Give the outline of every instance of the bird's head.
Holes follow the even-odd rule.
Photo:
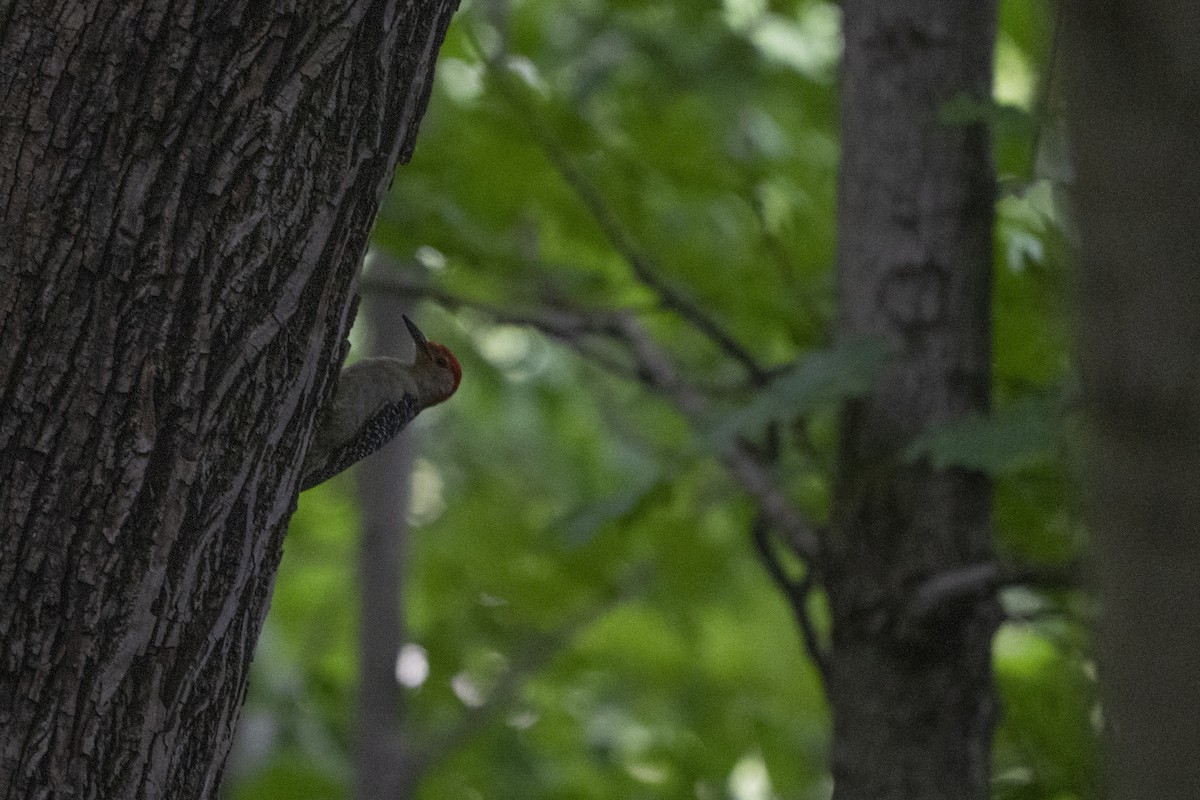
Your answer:
[[[454,394],[461,381],[461,367],[458,361],[448,348],[441,344],[430,342],[413,322],[405,315],[404,321],[416,345],[416,355],[411,370],[417,376],[424,406],[428,407],[444,401]]]

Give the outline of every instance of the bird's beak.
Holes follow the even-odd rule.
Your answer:
[[[428,340],[418,327],[412,321],[407,315],[402,315],[403,320],[410,333],[419,351],[428,353]]]

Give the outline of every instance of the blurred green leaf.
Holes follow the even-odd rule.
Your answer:
[[[965,93],[959,93],[941,105],[939,109],[939,120],[945,124],[956,126],[965,126],[977,124],[985,124],[997,131],[1007,134],[1016,134],[1028,137],[1034,131],[1035,123],[1029,112],[1017,106],[973,97]]]
[[[709,441],[716,447],[727,447],[738,437],[757,435],[772,423],[792,420],[818,410],[827,405],[866,393],[883,368],[890,354],[889,348],[879,340],[859,340],[839,344],[827,350],[807,353],[794,365],[775,378],[744,407],[726,417],[710,434]]]
[[[987,417],[972,413],[956,421],[936,428],[913,441],[904,452],[904,459],[911,462],[927,457],[935,469],[945,469],[952,466],[978,470],[997,475],[1039,463],[1053,456],[1060,446],[1061,406],[1057,399],[1025,398]]]

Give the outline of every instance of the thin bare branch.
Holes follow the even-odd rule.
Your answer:
[[[515,312],[481,301],[459,295],[421,281],[413,281],[402,277],[402,273],[389,273],[386,277],[378,274],[366,274],[360,281],[360,288],[367,293],[395,293],[405,296],[429,300],[451,310],[468,309],[484,314],[495,323],[530,327],[569,346],[590,362],[624,379],[642,382],[628,364],[604,350],[598,340],[612,338],[611,325],[612,312],[600,311],[541,309],[535,311]]]
[[[709,401],[695,386],[683,377],[668,354],[659,346],[632,313],[625,311],[590,311],[556,309],[514,313],[480,302],[467,300],[455,294],[395,277],[383,278],[367,274],[361,281],[365,291],[394,291],[435,300],[450,308],[471,307],[505,323],[529,325],[558,338],[592,358],[595,353],[586,353],[583,344],[587,336],[617,338],[629,347],[640,382],[667,397],[697,430],[703,430],[709,423]],[[763,513],[785,536],[785,541],[798,557],[813,563],[819,554],[819,537],[795,508],[766,468],[745,443],[736,442],[722,447],[718,455],[734,478],[757,500]]]
[[[776,552],[770,536],[770,526],[765,516],[759,512],[752,523],[751,536],[757,552],[767,572],[783,593],[796,619],[806,649],[823,681],[828,681],[829,666],[826,653],[809,611],[807,600],[814,583],[814,577],[811,563],[801,581],[791,580]]]
[[[915,589],[906,602],[903,616],[907,619],[918,621],[927,619],[939,611],[959,603],[968,602],[987,596],[1004,587],[1021,585],[1050,589],[1074,588],[1079,585],[1079,564],[1071,562],[1064,565],[1042,566],[1014,566],[992,561],[934,575]]]
[[[767,470],[740,441],[722,447],[719,455],[729,471],[747,491],[757,499],[761,510],[770,522],[785,534],[787,544],[801,558],[811,563],[817,560],[820,549],[819,536],[795,508]],[[664,393],[696,428],[701,429],[710,422],[708,400],[681,375],[668,355],[653,339],[637,319],[627,313],[618,316],[617,328],[630,347],[641,373]]]
[[[539,309],[535,312],[515,312],[480,300],[470,299],[422,281],[414,281],[397,274],[384,277],[377,274],[368,274],[361,279],[360,286],[366,292],[397,293],[431,300],[451,310],[467,308],[481,312],[498,323],[530,326],[558,339],[573,340],[586,335],[603,335],[608,334],[612,312],[589,312],[578,308],[567,311],[545,308]]]
[[[769,382],[771,375],[746,348],[697,304],[661,279],[657,266],[640,248],[607,202],[598,188],[575,164],[570,155],[533,107],[513,84],[511,75],[500,58],[488,55],[473,33],[467,33],[499,92],[528,127],[534,141],[565,182],[576,194],[616,252],[625,260],[638,280],[658,296],[663,306],[673,311],[704,334],[729,356],[742,366],[755,384],[761,386]]]

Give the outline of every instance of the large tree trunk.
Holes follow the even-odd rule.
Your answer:
[[[1200,18],[1189,4],[1075,1],[1066,5],[1065,23],[1070,133],[1077,166],[1076,205],[1081,236],[1078,345],[1088,437],[1084,466],[1102,622],[1098,636],[1111,794],[1114,800],[1195,798],[1200,784],[1200,714],[1200,671],[1197,667],[1200,608],[1200,224],[1197,213],[1200,182]]]
[[[428,95],[434,59],[456,0],[259,3],[78,0],[62,3],[33,0],[0,10],[0,458],[0,798],[202,798],[214,794],[245,689],[247,668],[265,611],[315,412],[330,390],[354,307],[352,288],[371,222],[397,160],[408,157]]]
[[[836,798],[843,800],[976,800],[987,797],[994,705],[989,646],[998,617],[994,600],[983,598],[913,618],[904,599],[915,586],[936,574],[990,559],[990,484],[983,475],[956,469],[935,472],[927,463],[903,464],[899,453],[917,434],[971,411],[988,408],[990,388],[990,300],[994,180],[986,132],[982,126],[950,126],[939,119],[943,104],[962,93],[982,103],[990,98],[995,19],[994,3],[951,0],[848,0],[844,5],[845,52],[842,79],[842,162],[839,193],[838,250],[839,336],[882,336],[897,354],[868,397],[846,406],[841,425],[841,448],[825,574],[833,618],[828,687],[834,722],[833,765]]]

